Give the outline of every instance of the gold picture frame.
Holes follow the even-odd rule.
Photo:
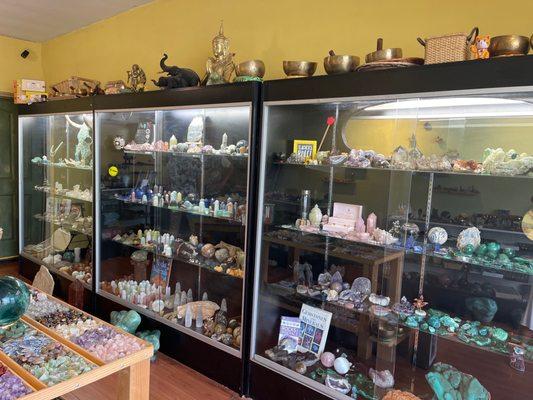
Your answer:
[[[305,157],[306,160],[311,159],[315,159],[317,151],[317,141],[313,140],[294,140],[293,147],[293,152],[301,156]]]

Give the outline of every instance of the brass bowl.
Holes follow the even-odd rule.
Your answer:
[[[315,72],[317,67],[317,62],[301,61],[283,61],[283,69],[285,73],[288,77],[308,77],[312,76]]]
[[[263,61],[259,60],[249,60],[251,61],[246,61],[236,65],[236,76],[247,76],[254,77],[263,78],[265,73],[265,65]]]
[[[528,53],[530,45],[530,40],[528,37],[517,35],[506,35],[502,36],[498,36],[491,38],[489,47],[488,49],[491,57],[509,56],[520,55],[525,55]]]
[[[359,57],[350,55],[331,55],[324,58],[324,68],[327,74],[335,74],[354,72],[360,63]]]
[[[389,61],[395,59],[400,59],[403,57],[402,48],[383,48],[383,39],[378,37],[377,42],[376,51],[373,52],[366,55],[365,59],[366,63],[378,62]]]

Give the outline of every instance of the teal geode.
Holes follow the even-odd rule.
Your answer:
[[[0,277],[0,327],[4,327],[12,324],[18,321],[26,311],[30,302],[30,294],[26,285],[17,279],[9,276]]]
[[[485,324],[491,322],[498,309],[497,304],[494,300],[489,298],[483,297],[472,297],[465,300],[466,307],[474,316],[476,320],[480,321]]]
[[[491,397],[489,393],[475,377],[461,372],[454,367],[450,365],[442,363],[436,363],[428,374],[426,374],[426,379],[435,394],[436,400],[487,400]]]
[[[141,316],[134,310],[129,311],[122,311],[118,312],[116,311],[112,311],[110,317],[111,323],[116,326],[133,335],[141,323]]]

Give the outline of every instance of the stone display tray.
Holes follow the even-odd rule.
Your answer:
[[[70,351],[97,366],[90,371],[52,386],[47,386],[0,350],[0,362],[21,379],[33,392],[18,399],[29,400],[51,400],[118,372],[117,379],[118,394],[116,400],[149,400],[150,358],[153,354],[152,345],[112,325],[74,307],[54,297],[47,295],[48,299],[56,302],[70,309],[84,314],[103,326],[107,326],[122,334],[130,336],[139,342],[142,346],[141,350],[122,358],[106,363],[83,348],[59,335],[55,330],[46,327],[26,315],[21,320],[40,333],[63,345]],[[30,289],[38,290],[28,285]]]

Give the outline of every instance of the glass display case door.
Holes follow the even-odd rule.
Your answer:
[[[103,112],[97,113],[101,150],[98,175],[101,181],[99,221],[102,231],[102,239],[99,251],[99,293],[167,325],[236,356],[240,357],[240,342],[243,283],[246,265],[246,226],[249,160],[248,153],[251,111],[250,104]]]
[[[20,252],[23,257],[39,265],[43,265],[53,272],[72,281],[80,281],[86,289],[92,290],[93,180],[93,112],[85,113],[57,114],[19,117],[19,133],[20,229]]]

